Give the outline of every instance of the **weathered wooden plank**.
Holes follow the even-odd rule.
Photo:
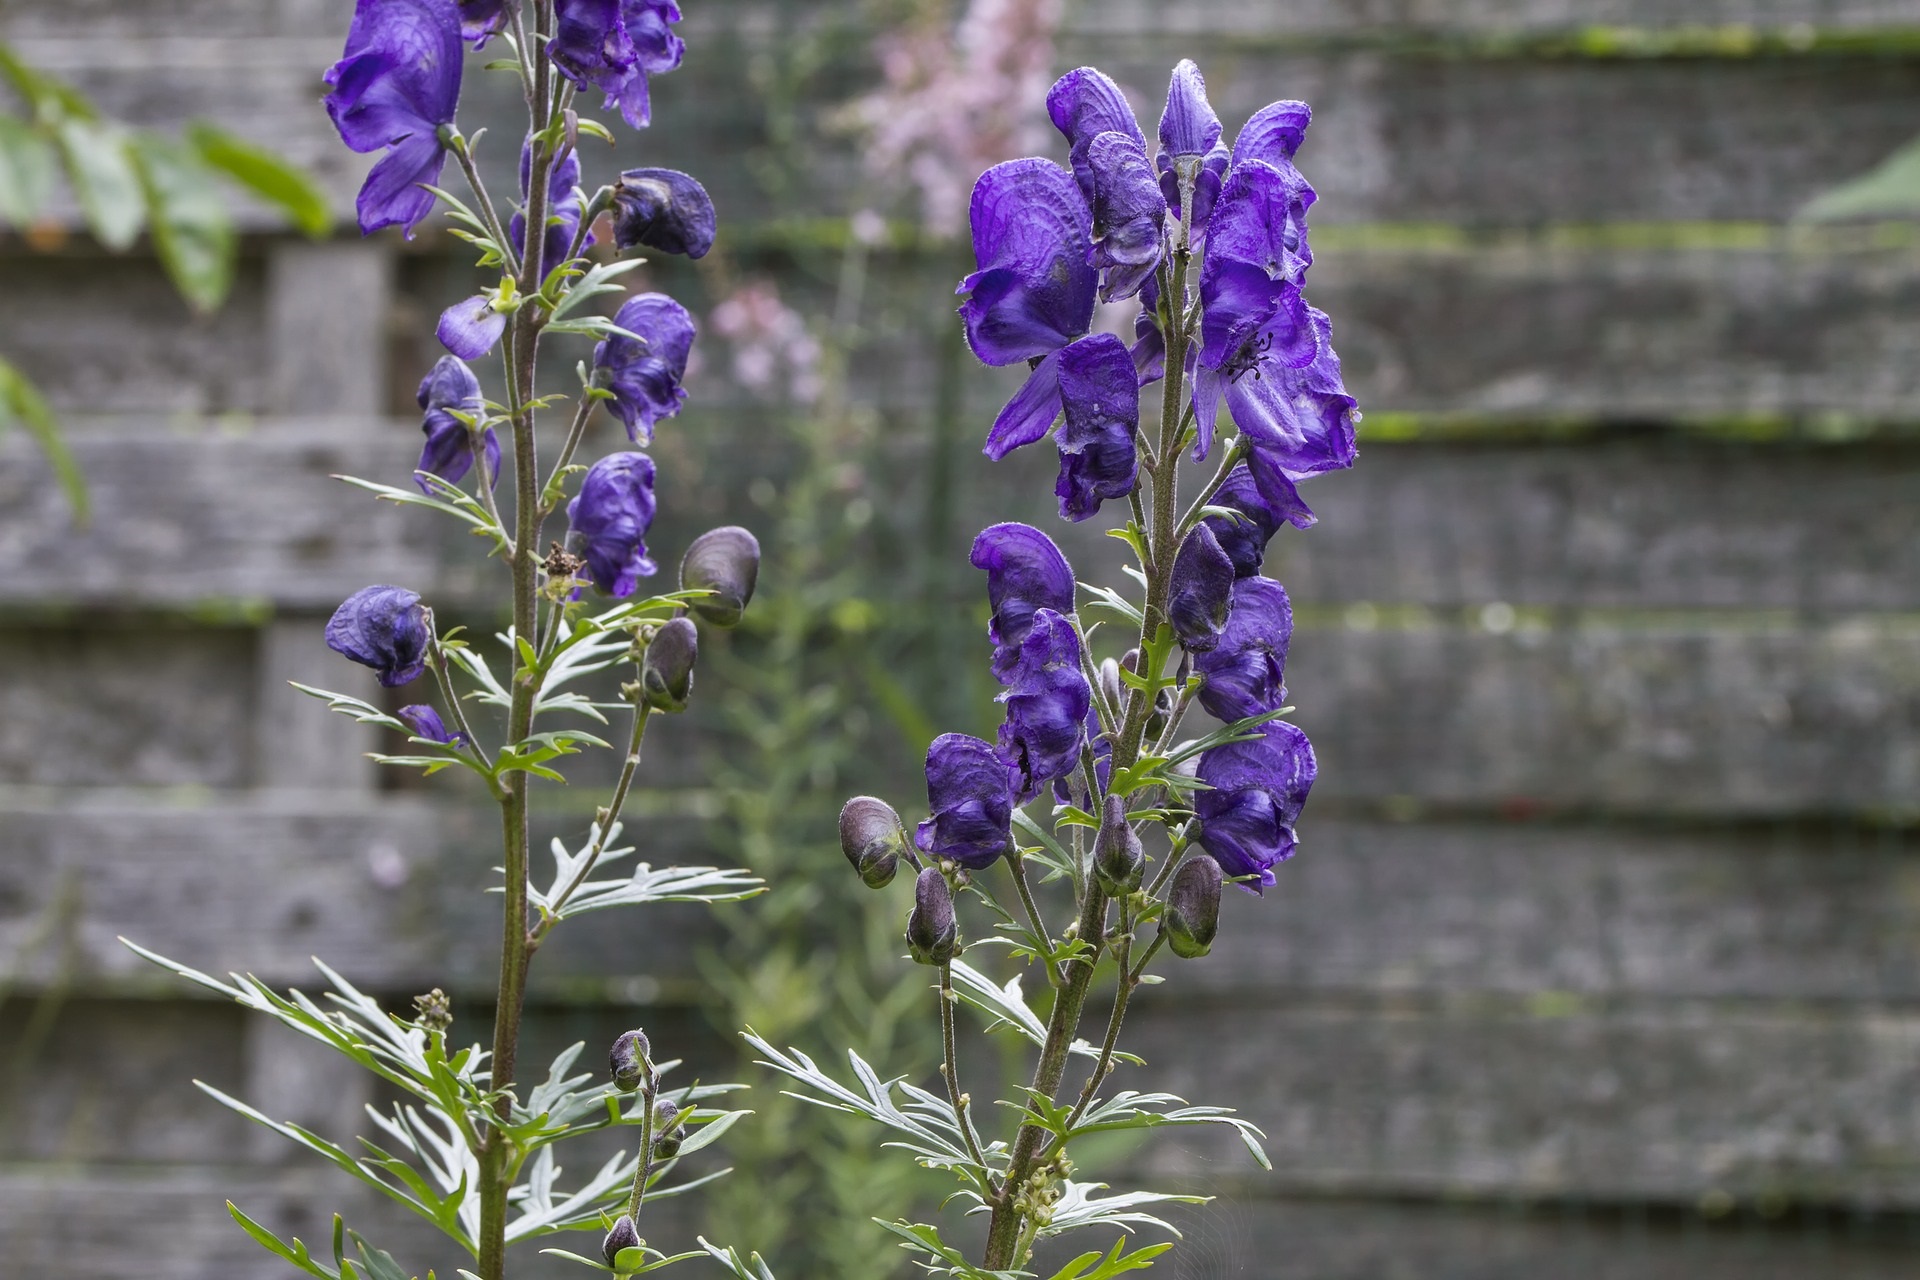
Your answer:
[[[272,354],[271,405],[278,414],[371,417],[386,409],[389,389],[387,320],[392,306],[394,260],[387,241],[319,243],[282,243],[273,247],[268,261],[267,298],[269,331],[268,348]]]

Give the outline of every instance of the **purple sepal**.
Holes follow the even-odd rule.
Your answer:
[[[1111,773],[1112,744],[1103,734],[1097,714],[1090,705],[1085,724],[1085,732],[1093,751],[1096,779],[1103,792],[1108,785]],[[1089,797],[1081,770],[1076,770],[1054,780],[1051,792],[1057,804],[1072,804],[1090,812],[1095,808],[1099,797]]]
[[[1137,476],[1136,436],[1139,418],[1139,387],[1130,353],[1118,336],[1102,333],[1077,341],[1059,353],[1059,385],[1065,420],[1056,436],[1061,465],[1056,487],[1062,517],[1078,522],[1095,515],[1104,499],[1125,497],[1133,489]]]
[[[411,682],[424,672],[428,641],[425,613],[417,593],[395,586],[375,585],[356,592],[338,607],[324,629],[327,646],[354,662],[373,668],[382,687],[397,687]]]
[[[547,207],[547,231],[543,240],[542,275],[565,262],[584,213],[586,198],[579,188],[581,170],[577,152],[570,149],[553,164],[549,177]],[[520,161],[519,180],[522,203],[510,218],[507,235],[516,253],[525,254],[526,200],[529,194],[532,162],[532,144],[530,139],[523,143]],[[590,233],[582,242],[583,249],[595,242]]]
[[[916,828],[915,843],[922,851],[972,870],[982,870],[998,860],[1011,844],[1010,818],[1013,806],[1009,770],[992,744],[966,734],[950,733],[936,738],[929,748],[925,768],[931,816]]]
[[[462,38],[469,42],[476,51],[482,49],[490,39],[504,28],[507,18],[505,0],[457,0],[460,13]]]
[[[1263,565],[1265,548],[1283,523],[1303,529],[1315,524],[1315,517],[1301,500],[1290,476],[1260,459],[1260,463],[1274,489],[1263,488],[1251,463],[1237,465],[1208,504],[1237,512],[1237,517],[1209,514],[1201,522],[1212,531],[1233,564],[1236,577],[1243,579],[1256,575]]]
[[[1050,120],[1070,143],[1070,164],[1083,195],[1090,205],[1095,199],[1095,166],[1087,156],[1093,140],[1104,132],[1117,132],[1136,141],[1144,155],[1146,140],[1123,93],[1112,79],[1094,68],[1082,67],[1064,74],[1050,89],[1046,102]]]
[[[1165,377],[1165,342],[1158,315],[1159,292],[1155,277],[1149,276],[1144,283],[1140,294],[1141,310],[1134,323],[1135,339],[1131,352],[1139,386],[1144,387]]]
[[[1171,75],[1166,105],[1159,126],[1159,138],[1163,150],[1172,157],[1204,157],[1220,140],[1223,126],[1207,98],[1204,80],[1196,65],[1190,59],[1183,59],[1176,66]]]
[[[414,736],[431,740],[446,745],[465,746],[465,735],[448,730],[436,709],[428,705],[416,704],[400,708],[395,714],[410,729]]]
[[[1242,886],[1257,895],[1276,881],[1271,868],[1293,856],[1297,846],[1295,827],[1318,771],[1313,751],[1305,733],[1289,723],[1276,721],[1265,725],[1257,738],[1218,746],[1201,755],[1196,775],[1212,789],[1194,793],[1194,805],[1200,824],[1199,842],[1230,877],[1257,877]]]
[[[1256,480],[1265,478],[1272,501],[1281,502],[1284,496],[1273,469],[1285,472],[1288,482],[1352,465],[1356,456],[1357,401],[1344,390],[1338,356],[1332,349],[1330,320],[1322,311],[1308,307],[1308,328],[1316,343],[1316,355],[1304,367],[1294,367],[1272,354],[1281,344],[1268,341],[1264,332],[1251,344],[1245,361],[1215,375],[1203,366],[1195,380],[1195,405],[1203,443],[1210,439],[1213,415],[1222,396],[1245,440],[1261,458],[1266,471],[1256,470]]]
[[[971,197],[970,219],[977,270],[961,281],[956,292],[968,295],[959,308],[971,349],[984,364],[1002,366],[1052,353],[1090,330],[1098,273],[1089,262],[1091,214],[1070,172],[1042,158],[1007,161],[986,171],[976,183]]]
[[[587,573],[599,591],[614,597],[632,596],[640,577],[652,575],[657,569],[643,542],[655,515],[655,464],[643,453],[623,452],[600,459],[587,470],[579,492],[566,509],[571,526],[567,546],[586,559]]]
[[[505,331],[508,317],[492,307],[492,295],[482,294],[455,303],[443,312],[436,327],[436,336],[448,351],[464,360],[477,360],[492,350]]]
[[[1041,440],[1051,428],[1062,412],[1060,383],[1062,351],[1052,351],[1037,362],[1020,388],[1001,409],[990,429],[983,451],[988,458],[998,461],[1015,449]]]
[[[1110,302],[1135,295],[1162,259],[1166,205],[1141,142],[1119,132],[1105,132],[1093,138],[1086,156],[1093,167],[1094,196],[1091,202],[1093,240],[1089,263],[1105,272],[1102,299]]]
[[[615,325],[637,335],[638,339],[615,333],[597,345],[594,356],[594,368],[604,371],[603,386],[614,394],[613,411],[623,422],[632,441],[643,446],[650,444],[657,421],[677,414],[688,393],[681,387],[695,335],[694,319],[681,304],[664,294],[648,293],[627,300],[615,315]]]
[[[701,183],[686,173],[664,168],[643,168],[623,172],[614,190],[613,226],[616,248],[624,251],[641,245],[696,260],[711,250],[716,234],[717,220],[713,203]]]
[[[1181,544],[1171,569],[1168,606],[1169,620],[1182,646],[1191,653],[1202,654],[1215,649],[1229,620],[1235,576],[1234,564],[1205,522],[1196,525]]]
[[[415,471],[430,473],[452,484],[458,484],[472,467],[474,457],[471,429],[450,410],[477,415],[484,410],[479,383],[465,363],[451,355],[441,357],[418,386],[417,401],[424,414],[421,428],[427,439]],[[489,426],[483,435],[490,484],[498,484],[501,452],[496,432]],[[416,476],[415,484],[430,495],[432,488]]]
[[[1213,651],[1196,656],[1194,669],[1205,680],[1196,698],[1207,712],[1226,723],[1278,711],[1285,703],[1284,668],[1294,622],[1289,599],[1282,585],[1270,579],[1256,576],[1239,579],[1232,588],[1232,608],[1228,621]]]
[[[1010,522],[990,526],[978,535],[969,554],[972,566],[987,572],[989,601],[992,613],[988,634],[995,647],[992,671],[1001,684],[1008,684],[1018,659],[1019,646],[1033,626],[1034,615],[1040,608],[1071,615],[1075,608],[1075,582],[1072,570],[1061,551],[1044,532],[1025,524]]]
[[[1068,620],[1053,609],[1040,609],[1034,614],[1031,627],[1018,648],[1008,689],[997,698],[1006,708],[1006,718],[999,731],[999,752],[1011,773],[1015,804],[1024,804],[1037,797],[1046,785],[1078,769],[1086,719],[1091,708],[1091,688],[1081,668],[1081,649],[1077,635]]]
[[[1263,107],[1247,120],[1236,137],[1232,150],[1232,162],[1237,163],[1248,159],[1260,160],[1277,167],[1291,163],[1303,141],[1312,118],[1311,108],[1304,102],[1283,99]]]
[[[680,21],[681,12],[673,0],[555,0],[555,34],[546,47],[549,58],[579,87],[595,86],[605,94],[604,106],[617,107],[630,127],[645,128],[650,122],[649,77],[678,68],[685,52],[684,41],[672,32],[670,24]]]
[[[407,236],[431,212],[436,198],[420,184],[437,184],[447,153],[439,138],[439,128],[453,121],[460,91],[463,52],[460,13],[453,0],[358,0],[342,58],[325,74],[327,110],[345,144],[357,153],[388,149],[366,178],[356,202],[359,223],[364,235],[389,225],[404,226]]]

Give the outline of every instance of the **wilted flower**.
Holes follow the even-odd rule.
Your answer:
[[[642,696],[646,705],[657,711],[676,713],[684,710],[691,691],[698,652],[698,635],[696,626],[690,618],[680,617],[666,622],[655,634],[645,651],[641,673]]]
[[[1284,668],[1293,625],[1289,598],[1281,584],[1257,575],[1233,583],[1231,614],[1215,648],[1195,658],[1195,670],[1204,680],[1196,698],[1207,712],[1226,723],[1278,711],[1285,701]]]
[[[957,950],[957,921],[949,886],[939,870],[929,867],[920,872],[915,885],[915,904],[909,914],[906,935],[911,955],[916,962],[929,965],[943,964],[952,960]]]
[[[449,731],[435,708],[421,703],[400,708],[395,714],[407,726],[414,736],[449,745],[465,745],[465,735]]]
[[[478,360],[492,350],[504,333],[508,320],[507,314],[495,308],[496,293],[484,292],[454,303],[443,312],[436,326],[435,336],[450,353],[464,360]]]
[[[1091,688],[1081,668],[1081,645],[1068,619],[1048,608],[1036,611],[1009,675],[1009,687],[997,700],[1006,705],[1006,718],[999,731],[999,753],[1012,772],[1015,804],[1024,804],[1037,796],[1044,785],[1079,769],[1086,722],[1091,706]]]
[[[711,249],[716,233],[716,213],[704,186],[689,175],[672,169],[642,168],[623,172],[614,189],[613,226],[616,247],[623,251],[640,245],[695,259],[701,258]]]
[[[1170,576],[1168,610],[1170,622],[1183,647],[1190,653],[1204,653],[1215,648],[1229,619],[1234,581],[1234,565],[1207,524],[1199,523],[1188,534],[1175,557]]]
[[[933,740],[925,764],[931,817],[917,826],[916,845],[923,851],[974,870],[984,869],[1000,858],[1011,844],[1010,822],[1013,805],[1008,767],[991,744],[965,734],[947,733]]]
[[[643,1031],[635,1029],[623,1033],[615,1039],[609,1051],[609,1069],[618,1089],[629,1092],[651,1083],[653,1069],[650,1058],[650,1044]]]
[[[422,185],[437,185],[447,152],[440,136],[440,127],[452,124],[460,92],[463,54],[461,15],[453,0],[357,0],[342,59],[326,72],[326,107],[344,143],[357,153],[387,149],[364,182],[357,201],[358,224],[366,234],[390,225],[402,225],[408,233],[432,211],[435,199]]]
[[[356,592],[338,607],[324,629],[328,647],[357,663],[373,668],[381,685],[389,688],[409,683],[423,674],[429,641],[424,608],[417,593],[395,586],[375,585]]]
[[[867,795],[848,799],[840,812],[838,827],[843,853],[867,886],[876,889],[884,887],[894,878],[899,858],[907,852],[904,828],[896,811],[882,800]]]
[[[692,316],[679,302],[661,293],[648,293],[629,298],[615,314],[614,325],[636,336],[612,334],[595,346],[594,365],[603,386],[613,394],[612,410],[625,424],[630,440],[642,446],[651,444],[654,427],[660,419],[676,415],[688,395],[681,386],[696,333]]]
[[[478,380],[462,360],[450,355],[441,357],[418,386],[417,401],[424,414],[421,428],[427,439],[415,470],[430,473],[452,484],[461,481],[472,466],[474,455],[472,430],[451,411],[477,415],[484,409]],[[496,432],[489,426],[483,434],[488,484],[498,483],[501,452]],[[431,487],[416,478],[416,483],[423,492],[432,493]]]
[[[1292,856],[1296,847],[1295,826],[1318,771],[1313,750],[1304,732],[1283,720],[1263,725],[1257,737],[1214,747],[1201,755],[1196,774],[1211,789],[1195,792],[1193,802],[1200,824],[1199,841],[1229,875],[1256,877],[1243,886],[1257,894],[1276,881],[1270,868]]]
[[[1021,643],[1032,626],[1036,611],[1043,608],[1065,615],[1075,612],[1075,582],[1072,569],[1056,545],[1041,531],[1024,523],[1009,522],[990,526],[978,535],[970,552],[970,564],[988,573],[988,594],[992,612],[988,635],[995,646],[992,668],[995,676],[1004,684],[1010,680]]]
[[[1175,954],[1183,958],[1198,958],[1207,954],[1216,935],[1223,882],[1223,869],[1214,859],[1203,853],[1194,855],[1179,867],[1169,888],[1161,928]]]
[[[650,122],[649,76],[668,72],[680,66],[686,46],[670,27],[682,17],[674,0],[554,0],[555,32],[547,47],[548,56],[579,88],[596,87],[606,95],[603,106],[617,106],[624,120],[634,128],[645,128]]]
[[[680,569],[680,585],[683,590],[703,589],[713,593],[687,603],[690,612],[713,625],[725,628],[737,626],[754,594],[760,560],[760,547],[752,532],[738,526],[724,526],[700,535],[687,549]]]
[[[600,459],[588,469],[577,496],[568,504],[567,513],[571,525],[567,547],[585,558],[588,575],[600,591],[617,598],[632,595],[640,577],[652,575],[657,569],[643,541],[655,515],[655,464],[643,453],[623,452]]]

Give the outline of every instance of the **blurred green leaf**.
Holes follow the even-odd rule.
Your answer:
[[[218,308],[232,285],[236,247],[233,225],[213,180],[213,171],[194,147],[144,136],[129,148],[138,165],[152,221],[154,241],[159,257],[178,291],[194,310],[204,314]]]
[[[69,178],[94,233],[104,245],[118,252],[132,245],[146,219],[146,200],[126,130],[115,124],[72,118],[60,121],[55,130]]]
[[[13,117],[0,116],[0,218],[19,228],[27,227],[50,197],[56,169],[56,158],[52,147],[41,134],[26,122]]]
[[[1799,221],[1822,222],[1870,218],[1908,218],[1920,216],[1920,138],[1896,152],[1867,174],[1818,196],[1800,209],[1794,217]]]
[[[9,363],[0,359],[0,431],[17,424],[22,427],[40,444],[73,508],[76,523],[86,523],[89,510],[87,489],[77,463],[63,441],[51,411],[35,387]]]
[[[331,231],[333,220],[326,196],[309,175],[266,150],[211,124],[198,122],[189,127],[186,137],[203,162],[229,177],[255,195],[287,214],[301,231],[312,238],[321,238]]]
[[[7,44],[0,43],[0,74],[27,103],[42,123],[52,124],[64,119],[91,121],[98,120],[98,114],[89,102],[75,90],[26,66]]]

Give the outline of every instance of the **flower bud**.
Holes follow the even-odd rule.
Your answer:
[[[868,888],[878,889],[886,886],[894,877],[899,859],[906,849],[904,829],[897,812],[883,801],[870,796],[857,796],[847,801],[840,812],[839,829],[843,853]]]
[[[698,650],[698,635],[696,625],[689,618],[679,617],[664,624],[648,645],[642,664],[641,682],[644,701],[651,709],[672,713],[684,710],[691,691]]]
[[[603,1244],[603,1255],[610,1267],[615,1266],[617,1257],[622,1250],[640,1247],[642,1243],[632,1216],[622,1215],[605,1238]]]
[[[1208,953],[1216,933],[1223,882],[1223,871],[1213,858],[1203,853],[1190,858],[1177,870],[1169,891],[1161,928],[1173,952],[1183,958],[1197,958]]]
[[[915,962],[931,965],[945,964],[957,953],[957,924],[950,889],[943,875],[936,868],[928,867],[919,874],[915,890],[915,904],[909,916],[906,933],[909,948]]]
[[[705,255],[713,244],[716,227],[715,209],[704,187],[688,174],[671,169],[643,168],[623,172],[613,194],[613,220],[615,244],[621,250],[644,246],[697,259]]]
[[[1109,706],[1117,718],[1123,715],[1126,704],[1126,689],[1121,679],[1119,662],[1109,657],[1101,663],[1099,670],[1099,687]]]
[[[670,1159],[678,1154],[688,1135],[688,1128],[682,1124],[676,1124],[681,1108],[670,1101],[661,1098],[655,1104],[652,1139],[654,1158],[662,1160]]]
[[[1094,845],[1093,862],[1096,877],[1102,889],[1110,896],[1119,897],[1139,889],[1144,871],[1144,854],[1141,842],[1128,821],[1125,800],[1117,795],[1108,795],[1105,801],[1101,825]]]
[[[685,590],[704,589],[714,593],[688,603],[689,610],[704,621],[725,628],[737,625],[755,590],[761,550],[752,532],[737,526],[726,526],[704,533],[691,544],[681,566],[681,588]]]
[[[610,1069],[615,1083],[621,1090],[630,1092],[645,1085],[651,1085],[653,1071],[650,1059],[650,1045],[644,1033],[636,1029],[624,1033],[613,1043],[609,1056]]]

